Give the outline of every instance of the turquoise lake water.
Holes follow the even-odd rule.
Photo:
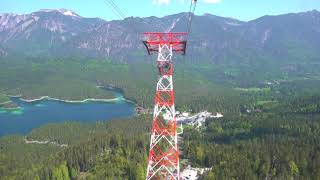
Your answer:
[[[25,134],[29,132],[33,129],[45,124],[50,123],[55,123],[69,121],[77,121],[89,123],[91,122],[111,120],[111,119],[131,117],[135,114],[135,105],[132,103],[126,102],[121,95],[117,94],[117,102],[95,102],[91,101],[83,103],[68,103],[59,101],[51,100],[43,100],[29,103],[20,100],[20,98],[14,97],[10,99],[17,104],[21,108],[16,110],[8,110],[0,109],[0,136],[8,135],[13,134]]]

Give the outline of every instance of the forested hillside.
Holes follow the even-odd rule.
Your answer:
[[[183,155],[179,158],[187,159],[193,167],[212,167],[212,170],[204,175],[202,179],[309,179],[316,179],[320,177],[319,170],[320,164],[319,155],[320,143],[318,139],[320,130],[320,116],[319,111],[314,111],[315,107],[319,110],[320,107],[318,101],[310,101],[310,97],[302,97],[291,100],[297,103],[292,107],[286,105],[286,102],[278,102],[272,105],[272,101],[258,106],[263,110],[250,113],[244,113],[240,115],[228,115],[221,119],[208,119],[204,127],[198,130],[191,127],[186,127],[183,135],[184,143],[180,144],[183,148]],[[50,124],[34,130],[26,136],[8,136],[0,139],[0,176],[6,179],[144,179],[146,168],[149,137],[149,130],[151,123],[151,116],[147,115],[125,120],[118,120],[93,124],[66,123],[62,124]],[[48,144],[25,143],[27,141],[49,141]],[[311,98],[319,98],[318,95]],[[309,102],[307,107],[304,105]]]
[[[21,95],[25,99],[29,99],[38,98],[42,96],[49,96],[55,98],[70,100],[82,100],[88,98],[108,99],[114,98],[111,93],[95,86],[107,86],[111,85],[122,89],[126,98],[130,99],[147,108],[152,108],[154,89],[154,84],[156,80],[156,66],[152,63],[139,63],[133,64],[117,63],[106,60],[88,59],[71,59],[67,60],[53,59],[50,60],[44,59],[39,60],[35,59],[4,59],[0,68],[0,87],[6,95]],[[208,109],[213,111],[234,112],[238,112],[241,104],[247,103],[245,99],[240,97],[238,92],[231,87],[223,87],[213,82],[190,65],[177,65],[175,77],[175,89],[180,92],[175,94],[178,108],[197,111],[204,109]]]
[[[35,130],[25,137],[21,136],[11,136],[0,138],[0,176],[4,179],[106,179],[143,179],[145,175],[146,158],[147,156],[148,131],[151,122],[149,116],[140,116],[136,118],[125,120],[118,120],[106,123],[102,122],[95,125],[74,123],[56,124],[48,125]],[[33,140],[42,141],[46,140],[56,143],[40,144],[34,143],[26,144],[24,137],[30,141]],[[67,144],[67,146],[59,146],[62,144]]]
[[[310,102],[306,109],[303,102],[308,101],[309,97],[300,97],[295,105],[296,109],[287,106],[285,108],[266,113],[255,113],[238,117],[225,117],[219,121],[213,120],[207,122],[204,130],[200,132],[193,129],[186,130],[184,134],[184,146],[185,158],[189,158],[193,166],[208,167],[212,167],[212,169],[203,179],[278,179],[318,179],[320,176],[319,151],[320,145],[319,140],[320,114],[313,111],[314,107],[320,108],[318,102]]]

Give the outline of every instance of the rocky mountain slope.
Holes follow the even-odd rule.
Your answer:
[[[140,18],[132,17],[116,21],[107,21],[97,18],[84,18],[73,12],[65,9],[55,10],[48,10],[44,9],[30,14],[19,15],[15,14],[0,14],[0,56],[7,56],[14,53],[30,56],[64,57],[77,56],[104,58],[131,62],[137,60],[143,60],[146,53],[141,41],[143,32],[150,31],[165,32],[186,31],[187,13],[183,13],[167,16],[161,18],[155,17]],[[192,33],[189,39],[188,52],[188,59],[192,61],[202,61],[216,63],[235,63],[239,61],[245,64],[249,64],[253,61],[271,59],[283,62],[319,59],[320,39],[320,11],[313,11],[275,16],[265,16],[249,22],[244,22],[234,19],[205,14],[201,16],[195,16],[192,28]]]

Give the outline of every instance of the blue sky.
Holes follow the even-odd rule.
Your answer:
[[[195,13],[199,15],[206,13],[227,17],[232,17],[237,19],[246,21],[254,19],[264,15],[273,15],[296,12],[306,11],[316,9],[320,11],[320,0],[198,0],[198,5]],[[0,13],[5,13],[9,12],[22,14],[31,12],[46,8],[51,9],[64,8],[72,10],[84,17],[99,17],[108,20],[119,19],[106,4],[104,0],[1,0],[0,7]],[[126,16],[137,16],[141,17],[150,16],[163,16],[180,12],[188,11],[190,0],[114,0],[115,3],[125,12]]]

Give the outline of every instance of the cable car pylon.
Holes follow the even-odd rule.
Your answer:
[[[154,102],[153,123],[152,121],[150,146],[147,171],[146,180],[155,179],[166,179],[179,180],[180,178],[179,153],[176,128],[177,128],[174,98],[173,75],[173,68],[172,57],[174,53],[184,55],[186,50],[186,42],[185,38],[187,33],[183,32],[173,33],[163,33],[150,32],[144,33],[145,37],[145,41],[143,41],[149,54],[157,53],[158,81],[156,87],[156,92]]]
[[[177,180],[181,179],[179,160],[179,151],[177,133],[177,126],[175,108],[173,78],[173,67],[172,58],[174,54],[186,55],[186,50],[187,40],[191,27],[192,19],[196,6],[197,0],[192,0],[190,5],[189,16],[187,23],[187,32],[171,32],[167,33],[153,32],[148,32],[144,33],[144,40],[143,42],[149,54],[157,53],[158,81],[156,87],[156,92],[154,100],[153,120],[151,130],[150,145],[146,178],[148,180],[154,179]]]

